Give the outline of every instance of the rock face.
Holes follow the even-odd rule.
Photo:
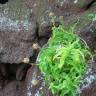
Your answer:
[[[49,37],[51,33],[49,32],[51,32],[50,27],[54,21],[56,22],[60,22],[60,19],[62,15],[64,18],[65,23],[71,20],[72,18],[72,20],[77,18],[77,15],[74,16],[74,14],[78,14],[79,12],[79,14],[84,12],[92,6],[95,1],[93,0],[86,0],[88,1],[84,0],[53,0],[55,1],[51,0],[38,0],[40,1],[36,0],[34,1],[32,0],[27,0],[27,3],[26,3],[29,8],[33,10],[31,11],[35,14],[36,18],[37,21],[39,25],[38,36],[43,37],[41,36],[45,36]]]
[[[4,5],[0,5],[1,9],[0,7],[0,62],[5,63],[20,63],[22,62],[24,58],[28,58],[32,56],[33,52],[32,45],[36,38],[36,22],[34,18],[31,13],[29,9],[25,6],[23,1],[17,0],[16,2],[13,0],[9,0],[8,4]]]
[[[96,38],[95,34],[96,28],[96,22],[92,22],[92,20],[90,21],[87,17],[88,13],[96,12],[96,0],[6,0],[2,1],[2,0],[0,2],[0,86],[4,86],[0,88],[0,96],[40,96],[44,91],[44,96],[52,96],[52,95],[48,89],[44,84],[43,76],[42,75],[36,66],[32,66],[31,68],[28,64],[28,66],[22,62],[24,58],[29,58],[33,59],[36,58],[37,52],[36,54],[37,51],[32,48],[32,46],[34,42],[38,42],[40,46],[43,46],[51,35],[51,31],[52,23],[56,22],[58,26],[58,24],[62,18],[63,17],[64,18],[64,22],[66,26],[72,25],[76,22],[79,21],[78,25],[76,29],[77,33],[87,42],[91,49],[95,51],[96,49]],[[95,96],[96,94],[96,80],[95,80],[90,83],[88,87],[83,89],[81,93],[81,96]],[[96,68],[96,64],[94,62],[93,68],[95,69]],[[94,73],[95,74],[96,70]]]
[[[26,58],[29,58],[34,55],[33,54],[34,52],[32,46],[34,42],[35,42],[37,37],[37,32],[36,34],[37,27],[34,15],[32,14],[31,10],[28,9],[25,3],[26,2],[22,2],[25,0],[16,0],[18,1],[12,0],[5,1],[7,0],[3,1],[0,1],[0,82],[1,80],[0,85],[1,89],[3,85],[3,87],[9,82],[8,80],[19,80],[19,81],[25,78],[25,74],[27,73],[27,69],[31,66],[30,65],[24,64],[22,63],[25,57]],[[5,95],[13,96],[16,94],[12,95],[10,92],[7,94],[5,91]],[[7,83],[6,82],[7,79]]]
[[[31,67],[28,71],[26,78],[27,89],[26,96],[29,96],[29,94],[33,96],[38,96],[42,95],[47,96],[51,96],[52,94],[51,93],[45,85],[45,84],[42,74],[41,75],[40,71],[36,65],[35,67]]]
[[[96,22],[91,22],[93,23],[90,23],[86,26],[84,26],[86,27],[82,29],[80,34],[83,39],[84,37],[84,39],[90,47],[92,50],[96,50],[96,45],[95,47],[96,43]]]

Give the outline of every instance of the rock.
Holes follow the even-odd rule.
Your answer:
[[[27,4],[32,11],[36,16],[36,19],[38,23],[39,28],[38,31],[38,36],[40,37],[44,36],[49,37],[51,33],[51,28],[49,27],[52,27],[52,21],[56,22],[60,22],[60,16],[63,16],[64,18],[64,20],[71,18],[72,20],[71,16],[74,14],[76,14],[83,11],[87,10],[95,1],[93,0],[86,0],[88,1],[84,0],[58,0],[60,1],[56,0],[38,0],[40,1],[36,0],[35,1],[33,0],[27,0]]]
[[[42,0],[44,1],[38,0],[40,1],[36,0],[34,1],[32,0],[27,0],[27,2],[28,6],[32,9],[35,14],[39,14],[37,15],[37,19],[41,21],[43,18],[43,20],[47,17],[47,19],[48,19],[50,15],[49,14],[53,12],[54,14],[58,13],[56,14],[59,15],[65,16],[71,12],[72,14],[77,12],[81,10],[83,8],[87,7],[87,6],[92,4],[96,1],[92,0],[86,0],[88,1],[84,0],[53,0],[55,1],[51,0]],[[40,16],[44,16],[46,17],[44,18]],[[48,15],[46,16],[44,15]],[[41,19],[38,19],[39,18]]]
[[[21,66],[20,64],[16,71],[15,76],[16,74],[16,80],[20,81],[21,80],[25,79],[27,71],[31,66],[31,65],[26,64],[22,64]],[[14,67],[15,67],[15,66],[14,65]],[[12,73],[12,70],[11,71]]]
[[[45,85],[44,79],[41,73],[40,72],[40,71],[37,66],[34,66],[30,68],[27,73],[26,80],[25,81],[27,85],[27,89],[26,96],[32,96],[30,95],[35,96],[42,96],[40,95],[48,96],[52,96],[52,94],[51,93]]]
[[[22,62],[24,58],[28,58],[32,56],[33,54],[33,52],[32,45],[36,38],[36,22],[34,18],[33,14],[31,14],[31,10],[28,9],[26,5],[23,1],[24,0],[16,0],[18,1],[8,0],[10,1],[5,4],[0,4],[0,34],[0,62],[5,63],[9,63],[11,64],[16,63],[20,63]]]
[[[7,0],[2,0],[1,2],[0,0],[0,4],[4,4],[9,1]]]
[[[23,93],[25,93],[25,86],[24,82],[14,81],[16,80],[13,81],[8,83],[4,89],[3,90],[4,94],[3,92],[3,96],[27,96]],[[0,96],[2,96],[1,94]],[[0,91],[0,93],[1,93],[1,92]]]
[[[96,96],[96,81],[95,81],[91,83],[90,86],[91,87],[84,88],[82,91],[81,95],[79,96]]]
[[[93,57],[93,61],[91,60],[90,64],[89,62],[89,67],[88,68],[85,76],[83,77],[83,81],[81,87],[80,85],[80,90],[78,90],[80,94],[80,96],[95,96],[96,94],[96,58]]]
[[[44,38],[46,37],[43,37],[39,38],[38,42],[39,40],[39,45],[42,47],[47,43],[48,39]]]
[[[80,33],[81,38],[83,38],[87,43],[91,50],[92,48],[93,51],[96,50],[96,45],[95,47],[96,43],[96,22],[91,22],[93,23],[90,23],[85,26],[84,27],[80,32],[79,35]]]
[[[16,80],[21,81],[25,79],[27,71],[31,66],[30,64],[26,64],[23,63],[19,64],[0,64],[0,79],[2,82],[2,79],[5,83],[5,80]]]
[[[87,41],[89,46],[94,49],[95,49],[94,44],[95,46],[95,33],[91,33],[92,32],[88,29],[92,29],[95,32],[95,23],[91,24],[90,22],[91,22],[87,17],[88,13],[92,12],[96,12],[96,7],[95,0],[45,0],[7,0],[9,1],[4,4],[0,4],[0,61],[1,65],[0,73],[0,77],[6,77],[6,69],[4,69],[4,66],[1,66],[2,64],[7,66],[8,71],[8,75],[10,73],[11,80],[7,78],[9,80],[8,81],[0,79],[0,87],[4,83],[3,88],[0,89],[0,96],[32,96],[39,96],[37,95],[43,92],[45,96],[52,96],[51,92],[50,92],[46,86],[45,86],[43,77],[40,71],[37,67],[33,65],[32,67],[26,66],[22,66],[25,65],[20,62],[24,61],[24,58],[31,58],[32,62],[35,62],[37,57],[38,53],[35,49],[35,52],[32,47],[33,43],[38,41],[40,46],[43,46],[51,35],[51,28],[53,23],[55,22],[59,23],[61,19],[61,17],[64,17],[64,21],[66,26],[68,27],[72,25],[79,20],[80,21],[77,25],[76,32],[80,33],[82,38],[86,41]],[[96,86],[95,79],[88,87],[82,90],[81,95],[82,96],[95,96],[96,94]],[[90,41],[88,41],[89,39],[90,37]],[[21,78],[25,77],[25,79]]]

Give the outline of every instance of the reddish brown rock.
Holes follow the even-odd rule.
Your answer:
[[[30,11],[22,0],[21,1],[19,0],[15,1],[11,0],[9,0],[9,2],[3,5],[0,4],[0,34],[0,62],[5,63],[20,63],[22,62],[24,58],[28,58],[32,56],[33,54],[33,52],[32,45],[36,38],[36,22],[33,16]]]
[[[1,87],[0,92],[0,96],[34,96],[40,94],[41,91],[44,92],[44,96],[52,96],[49,91],[45,86],[42,87],[43,82],[43,78],[40,72],[36,66],[32,67],[28,70],[25,65],[25,67],[20,64],[24,58],[29,58],[30,56],[33,60],[34,56],[37,56],[37,52],[35,55],[32,46],[32,45],[35,40],[38,39],[39,44],[42,46],[46,43],[48,38],[50,37],[51,33],[52,22],[54,21],[56,22],[60,22],[60,19],[63,15],[64,19],[65,25],[72,25],[79,20],[80,21],[78,24],[77,29],[78,33],[80,33],[82,38],[86,41],[87,41],[90,48],[94,47],[95,44],[95,34],[88,30],[94,28],[95,26],[95,22],[94,25],[90,26],[90,22],[91,22],[87,17],[86,15],[90,12],[96,12],[96,7],[95,0],[24,0],[7,0],[9,1],[5,3],[7,4],[0,5],[0,63],[3,62],[2,64],[9,65],[6,67],[8,70],[8,74],[12,79],[7,78],[6,71],[3,66],[0,65],[0,76],[1,78],[3,74],[3,78],[4,79],[0,78],[0,85],[2,86],[3,84],[3,90],[2,87]],[[81,96],[95,96],[96,94],[96,88],[95,79],[89,86],[81,91]],[[12,63],[13,67],[9,64],[7,63]],[[95,65],[93,69],[96,69]],[[24,75],[25,79],[22,79]],[[89,40],[90,37],[90,42],[86,40]]]
[[[40,72],[40,71],[37,66],[32,66],[34,67],[31,67],[28,71],[26,78],[26,81],[25,81],[27,85],[27,89],[26,96],[42,96],[40,95],[48,96],[52,96],[52,95],[48,89],[45,85],[44,79],[41,73]]]
[[[82,96],[96,96],[96,81],[92,82],[89,86],[89,87],[83,89],[81,95]]]
[[[36,15],[36,19],[38,23],[39,27],[39,29],[38,33],[39,37],[44,36],[48,36],[46,37],[50,36],[51,32],[50,27],[51,24],[52,26],[53,18],[55,22],[60,22],[60,16],[63,16],[64,18],[64,20],[69,20],[73,18],[74,14],[82,13],[83,12],[90,8],[95,1],[93,0],[86,0],[88,1],[84,0],[38,0],[40,1],[36,0],[34,1],[32,0],[27,0],[26,4],[27,4],[30,9],[32,9],[32,12]],[[48,31],[49,29],[49,33]]]
[[[85,26],[84,27],[80,32],[81,33],[79,33],[82,38],[86,41],[88,45],[93,51],[96,50],[96,22],[92,22],[90,23]]]

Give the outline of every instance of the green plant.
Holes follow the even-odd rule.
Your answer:
[[[43,48],[44,49],[40,52],[39,57],[40,62],[39,67],[42,73],[44,74],[45,78],[46,85],[51,89],[52,93],[55,94],[59,93],[60,95],[61,96],[76,96],[77,90],[80,86],[81,82],[82,84],[82,79],[86,72],[87,68],[87,57],[89,53],[89,49],[88,47],[83,40],[80,39],[74,32],[74,27],[71,27],[68,29],[66,31],[63,25],[59,25],[59,27],[55,27],[55,26],[52,28],[53,32],[53,34],[48,43],[47,47]]]
[[[96,21],[96,13],[91,13],[88,15],[89,17],[92,21]]]

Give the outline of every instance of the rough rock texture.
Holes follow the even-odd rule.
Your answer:
[[[95,47],[96,43],[96,22],[92,22],[90,23],[86,26],[83,26],[85,27],[81,30],[80,35],[83,39],[84,37],[84,39],[92,50],[96,50],[96,45]]]
[[[63,15],[65,25],[68,26],[72,25],[78,21],[77,27],[76,30],[79,35],[87,42],[91,49],[95,51],[96,49],[96,36],[95,38],[96,32],[96,22],[92,22],[92,20],[89,20],[88,15],[89,13],[96,12],[96,0],[7,0],[9,1],[4,4],[0,4],[0,87],[0,96],[40,96],[42,90],[43,93],[44,91],[44,96],[52,96],[50,92],[47,87],[42,84],[44,84],[43,77],[37,67],[33,66],[32,67],[25,65],[27,64],[22,63],[23,58],[29,58],[33,59],[36,54],[34,54],[34,49],[33,51],[32,46],[33,42],[37,42],[38,41],[40,46],[43,46],[51,35],[51,32],[52,22],[59,23]],[[82,93],[81,91],[81,96],[96,96],[96,80],[92,81],[91,82],[87,88],[83,88]],[[96,65],[94,62],[93,66],[94,70],[96,69]],[[93,73],[96,74],[96,71]],[[0,3],[2,3],[1,0]]]
[[[30,11],[25,5],[23,1],[24,0],[19,0],[13,1],[15,0],[9,0],[9,2],[7,4],[3,5],[0,4],[0,62],[5,63],[20,63],[22,62],[24,58],[30,58],[28,57],[32,56],[33,52],[32,45],[36,38],[36,22]]]
[[[51,96],[52,95],[48,89],[45,85],[45,84],[42,74],[41,75],[40,71],[37,66],[32,66],[34,67],[31,67],[28,71],[26,78],[27,89],[26,96],[29,96],[29,94],[33,96],[38,96],[42,95],[47,96]]]
[[[96,81],[95,81],[91,83],[90,86],[82,90],[82,92],[81,96],[96,96]]]
[[[7,82],[9,83],[5,85],[7,86],[2,90],[1,88],[0,92],[0,96],[26,96],[25,93],[25,89],[26,87],[24,82],[22,81],[23,82],[17,81],[13,80],[15,81]]]
[[[82,21],[86,23],[86,20],[83,19],[86,18],[85,15],[82,14],[88,14],[89,11],[93,4],[94,4],[95,0],[86,0],[88,1],[84,0],[53,0],[55,1],[51,0],[40,0],[38,3],[38,0],[32,1],[34,0],[27,0],[27,1],[26,5],[27,4],[29,8],[31,8],[33,13],[36,15],[36,19],[38,23],[39,28],[38,31],[38,36],[41,37],[50,37],[51,33],[50,27],[52,26],[52,22],[60,22],[62,16],[63,16],[65,24],[66,26],[66,23],[69,24],[73,22],[76,22],[79,18],[83,17]],[[81,16],[82,15],[84,16]]]

